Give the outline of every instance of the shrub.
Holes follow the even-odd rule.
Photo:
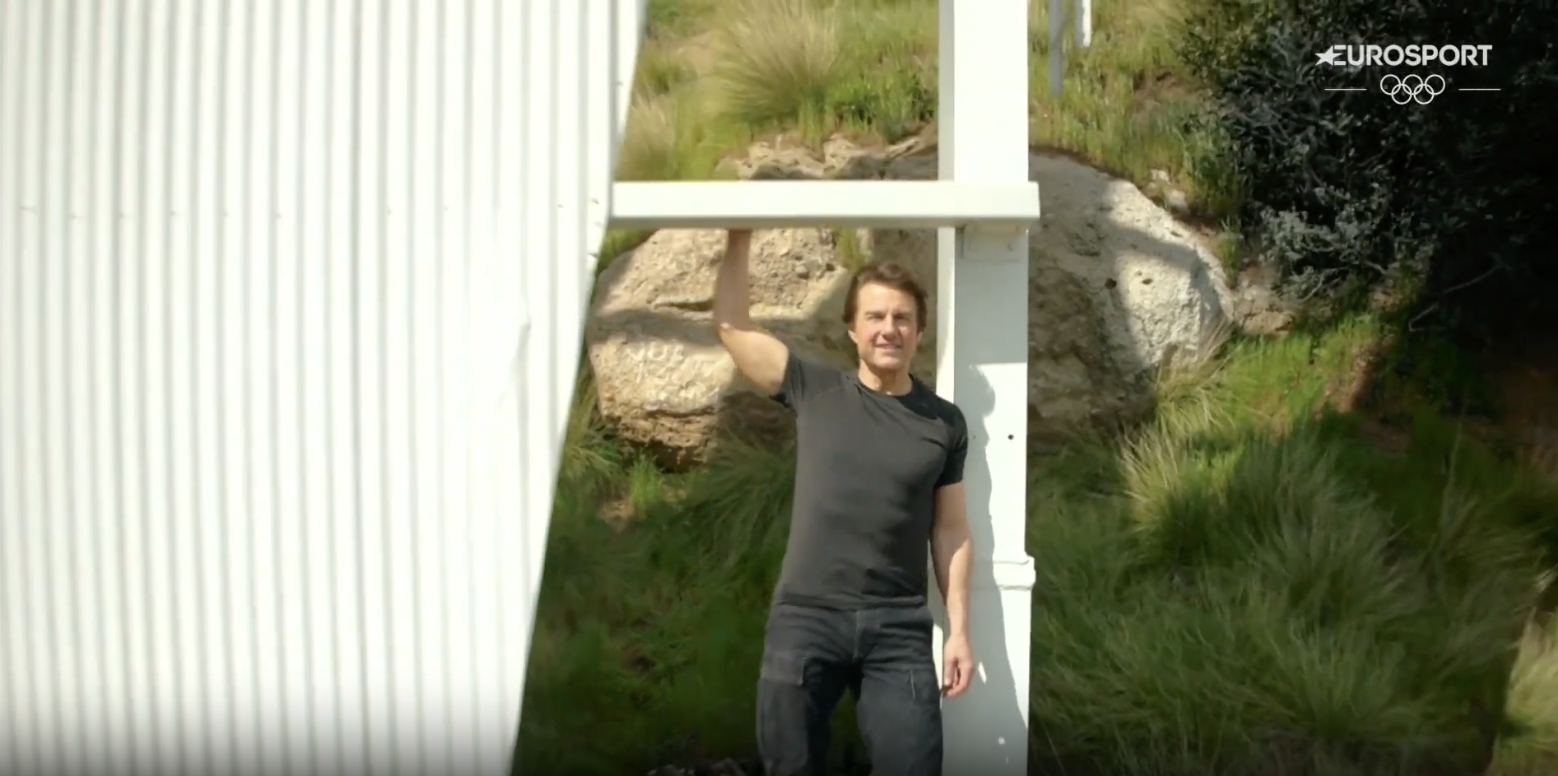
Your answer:
[[[1324,378],[1354,358],[1364,326],[1354,324],[1327,338],[1295,337],[1272,343],[1240,343],[1212,378],[1166,401],[1155,424],[1114,447],[1091,442],[1031,469],[1029,545],[1039,571],[1034,605],[1030,751],[1040,771],[1135,776],[1481,773],[1502,736],[1515,726],[1543,723],[1530,678],[1517,685],[1516,721],[1503,718],[1515,648],[1544,560],[1530,518],[1558,507],[1555,496],[1462,439],[1454,425],[1430,415],[1420,419],[1408,449],[1390,454],[1358,442],[1354,418],[1314,411]]]
[[[1208,162],[1236,177],[1246,196],[1242,210],[1246,228],[1261,237],[1260,257],[1281,269],[1289,291],[1301,296],[1390,281],[1422,286],[1428,304],[1458,302],[1468,289],[1509,292],[1537,279],[1554,279],[1542,252],[1558,234],[1548,183],[1558,172],[1558,149],[1544,139],[1558,112],[1549,92],[1558,77],[1549,31],[1558,27],[1558,5],[1514,0],[1470,4],[1449,0],[1385,4],[1365,0],[1207,0],[1190,17],[1181,51],[1189,67],[1210,89],[1214,103],[1199,119],[1227,141]],[[1479,43],[1493,46],[1487,67],[1440,69],[1452,89],[1426,105],[1397,105],[1374,87],[1387,72],[1403,74],[1413,68],[1366,67],[1360,72],[1316,63],[1316,54],[1338,44]],[[1499,88],[1497,92],[1457,92],[1464,86]],[[1364,91],[1326,91],[1338,87],[1358,87]]]
[[[1058,772],[1157,775],[1474,773],[1484,768],[1501,727],[1505,684],[1536,568],[1518,532],[1507,528],[1453,484],[1410,513],[1385,510],[1340,472],[1340,462],[1317,428],[1301,427],[1281,437],[1262,434],[1201,438],[1148,433],[1128,446],[1121,474],[1129,498],[1049,498],[1029,532],[1041,578],[1035,599],[1031,752]]]
[[[1523,640],[1521,656],[1511,677],[1510,715],[1517,732],[1501,744],[1498,760],[1490,773],[1494,776],[1546,776],[1558,770],[1558,630],[1550,620],[1545,629],[1532,628]]]

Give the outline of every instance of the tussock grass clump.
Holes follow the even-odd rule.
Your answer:
[[[678,126],[675,104],[667,97],[657,97],[637,101],[628,118],[628,130],[619,149],[617,179],[624,181],[651,180],[674,180],[678,162]]]
[[[1492,776],[1543,776],[1558,772],[1558,629],[1550,618],[1544,626],[1533,625],[1522,640],[1520,656],[1511,677],[1508,710],[1510,721],[1515,731],[1501,743],[1494,767],[1490,772]]]
[[[1533,559],[1517,533],[1498,529],[1455,488],[1444,489],[1440,514],[1396,514],[1381,508],[1338,473],[1339,460],[1317,432],[1303,430],[1283,436],[1255,434],[1244,438],[1169,439],[1151,431],[1130,445],[1122,466],[1125,494],[1090,506],[1067,507],[1033,521],[1030,542],[1037,556],[1042,589],[1034,620],[1036,657],[1032,702],[1036,751],[1071,770],[1125,774],[1327,773],[1416,774],[1431,766],[1474,767],[1497,731],[1498,719],[1481,719],[1475,709],[1501,709],[1502,689],[1524,608]]]
[[[1356,429],[1338,415],[1273,413],[1270,400],[1284,384],[1302,389],[1310,352],[1321,362],[1353,355],[1367,325],[1358,323],[1327,339],[1238,345],[1228,363],[1197,390],[1182,392],[1174,403],[1220,407],[1217,413],[1166,406],[1158,422],[1120,443],[1116,454],[1075,452],[1034,467],[1029,544],[1040,573],[1034,613],[1033,754],[1058,772],[1129,774],[1407,774],[1480,771],[1507,725],[1502,715],[1517,639],[1533,602],[1532,585],[1542,564],[1539,545],[1517,517],[1520,502],[1537,497],[1510,468],[1477,454],[1443,420],[1428,418],[1403,457],[1357,443]],[[1537,678],[1519,678],[1516,693],[1530,707]]]
[[[935,3],[916,0],[894,3],[869,2],[824,4],[802,0],[748,0],[722,8],[715,21],[717,55],[708,86],[712,105],[719,120],[759,133],[797,129],[803,137],[817,141],[836,131],[873,135],[890,143],[927,125],[934,117],[936,85]]]
[[[800,0],[744,0],[732,3],[718,34],[718,62],[713,73],[715,102],[724,117],[755,128],[769,129],[787,123],[818,121],[825,111],[828,93],[841,76],[843,46],[837,17]]]
[[[701,156],[707,137],[700,125],[700,107],[691,96],[683,94],[641,95],[629,115],[627,130],[619,150],[617,179],[627,181],[673,180],[685,178],[709,161]]]

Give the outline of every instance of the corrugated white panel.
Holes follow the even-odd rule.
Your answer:
[[[622,69],[630,73],[643,0],[546,0],[0,0],[0,773],[503,773],[512,750],[557,467],[594,260],[606,221]]]

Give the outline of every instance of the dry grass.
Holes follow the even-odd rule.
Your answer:
[[[626,135],[620,149],[617,176],[619,180],[632,181],[676,179],[678,170],[679,155],[678,141],[681,129],[678,108],[673,98],[663,95],[656,95],[647,99],[639,100],[629,116]]]

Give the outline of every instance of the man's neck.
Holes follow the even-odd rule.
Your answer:
[[[913,388],[912,378],[907,370],[899,372],[880,372],[873,370],[863,362],[859,366],[858,375],[861,382],[864,386],[874,391],[894,396],[900,396],[907,395]]]

